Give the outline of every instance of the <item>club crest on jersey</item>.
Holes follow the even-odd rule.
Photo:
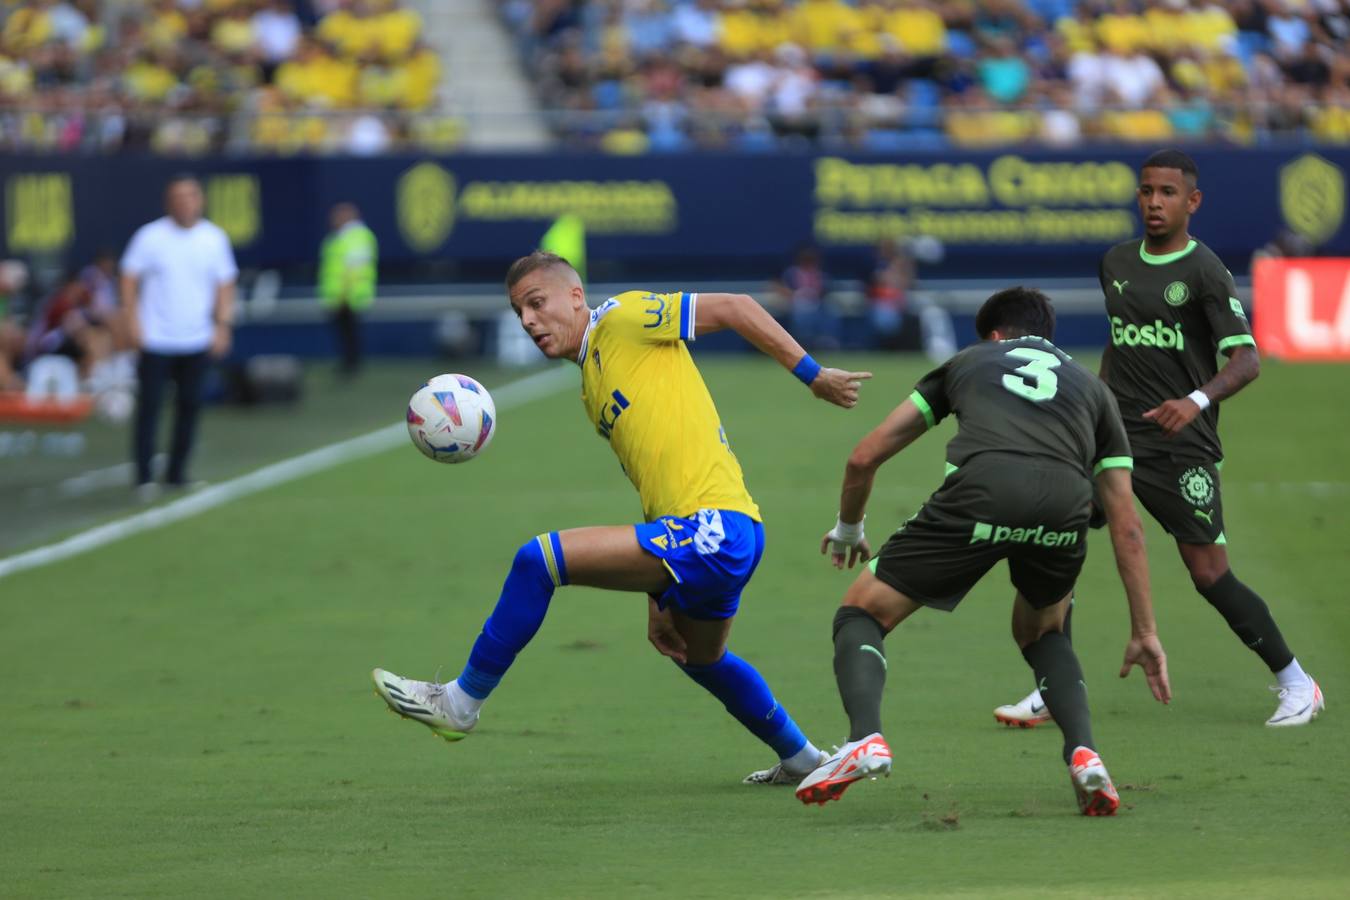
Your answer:
[[[1168,304],[1175,307],[1179,307],[1186,303],[1189,298],[1189,290],[1186,284],[1181,281],[1172,281],[1164,290],[1163,294],[1164,298]]]
[[[1214,499],[1215,491],[1214,479],[1204,467],[1192,467],[1185,470],[1180,477],[1179,482],[1180,490],[1187,501],[1197,508],[1209,507]]]

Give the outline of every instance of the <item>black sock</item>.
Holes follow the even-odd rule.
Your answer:
[[[1071,623],[1074,606],[1074,601],[1071,597],[1069,604],[1065,614],[1062,631],[1065,638],[1071,641]]]
[[[849,741],[855,741],[881,731],[880,710],[887,668],[883,645],[884,632],[877,620],[867,612],[857,607],[842,606],[834,617],[833,632],[835,648],[834,667],[839,692],[850,721]]]
[[[1080,665],[1068,637],[1064,633],[1052,632],[1046,634],[1022,650],[1022,654],[1032,668],[1044,701],[1064,737],[1063,755],[1067,764],[1075,747],[1084,746],[1095,749],[1091,731],[1086,689]]]
[[[1272,616],[1267,605],[1259,595],[1237,579],[1230,569],[1208,588],[1199,590],[1200,594],[1223,616],[1230,628],[1248,648],[1253,650],[1274,673],[1290,665],[1294,658]]]

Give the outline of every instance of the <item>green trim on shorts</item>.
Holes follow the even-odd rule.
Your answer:
[[[1225,460],[1221,459],[1214,463],[1215,471],[1222,471],[1223,466]]]
[[[1098,461],[1094,467],[1092,474],[1095,476],[1105,469],[1116,468],[1122,468],[1128,470],[1134,470],[1133,458],[1126,456],[1118,457],[1105,457]]]
[[[1224,338],[1219,341],[1217,345],[1217,351],[1223,352],[1231,348],[1239,346],[1251,346],[1255,347],[1256,343],[1253,336],[1248,334],[1240,334]]]
[[[944,462],[944,478],[959,470],[959,467],[948,462]]]
[[[936,419],[930,406],[926,400],[919,391],[915,390],[911,394],[908,399],[913,402],[922,414],[926,423],[928,429],[932,429],[936,423]]]
[[[1225,546],[1227,543],[1226,537],[1224,533],[1220,531],[1220,533],[1213,543],[1216,545]]]
[[[875,575],[877,570],[878,562],[879,561],[878,557],[874,556],[867,564],[868,569]]]

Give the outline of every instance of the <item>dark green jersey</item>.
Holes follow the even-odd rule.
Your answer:
[[[923,414],[930,428],[952,411],[959,420],[958,433],[947,446],[948,465],[959,467],[980,453],[997,452],[1060,462],[1088,477],[1107,467],[1132,467],[1129,443],[1114,399],[1104,383],[1044,338],[1026,337],[1006,341],[982,342],[967,348],[921,380],[910,397]]]
[[[1213,404],[1175,438],[1167,439],[1158,427],[1141,416],[1166,400],[1184,397],[1212,379],[1218,370],[1217,354],[1241,345],[1255,345],[1246,316],[1237,298],[1232,276],[1211,250],[1193,239],[1184,250],[1161,256],[1146,253],[1141,238],[1113,246],[1102,259],[1099,276],[1111,329],[1111,344],[1105,349],[1103,378],[1116,396],[1136,456],[1188,452],[1214,461],[1223,458],[1218,433],[1219,404]]]

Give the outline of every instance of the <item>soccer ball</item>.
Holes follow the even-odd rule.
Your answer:
[[[461,463],[472,459],[489,445],[495,431],[496,416],[495,405],[488,391],[474,379],[460,374],[443,374],[431,378],[410,399],[406,417],[407,427],[413,443],[428,458],[444,463]]]

